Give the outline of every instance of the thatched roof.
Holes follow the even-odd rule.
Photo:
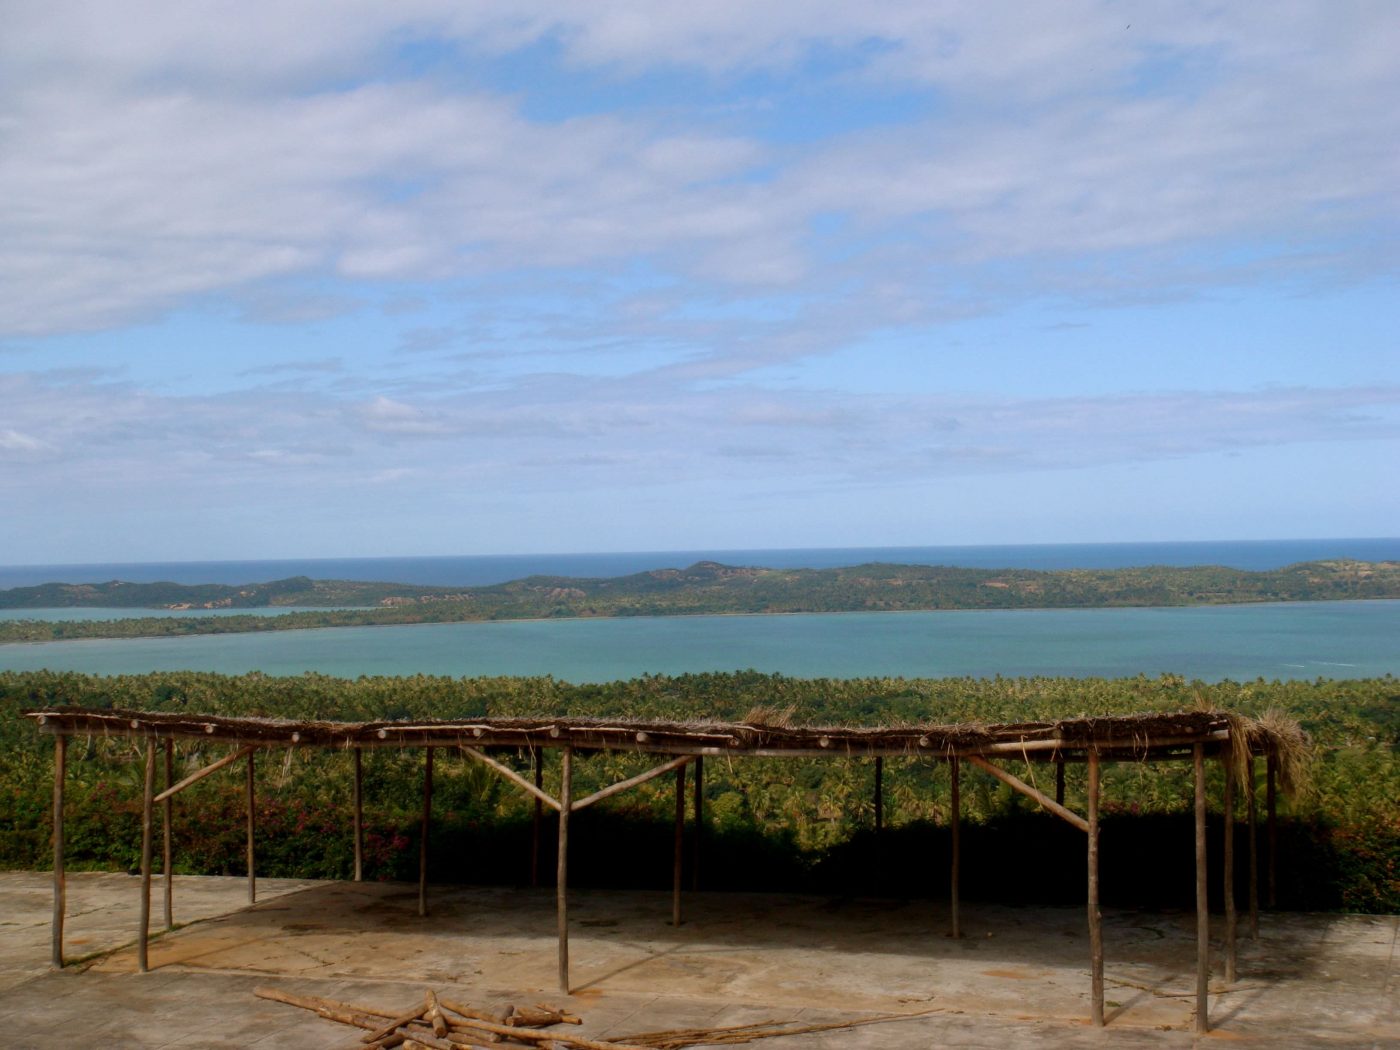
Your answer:
[[[1214,710],[1093,717],[1009,724],[862,726],[795,726],[784,716],[755,711],[743,722],[694,721],[688,722],[555,716],[364,722],[303,721],[181,713],[59,707],[24,712],[45,732],[54,734],[216,740],[260,747],[454,747],[564,748],[664,753],[778,756],[817,755],[1014,755],[1036,760],[1073,760],[1092,750],[1106,758],[1178,758],[1200,742],[1215,752],[1233,751],[1241,754],[1293,753],[1303,744],[1300,730],[1286,722],[1250,719]]]

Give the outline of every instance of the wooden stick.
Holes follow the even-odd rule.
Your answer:
[[[687,764],[694,760],[694,756],[681,756],[647,771],[602,789],[572,804],[572,811],[576,812],[605,799],[648,781]]]
[[[389,1015],[384,1011],[314,996],[301,996],[268,987],[254,988],[254,995],[267,1000],[279,1002],[313,1012],[326,1019],[355,1027],[371,1030],[380,1029]]]
[[[674,833],[672,925],[677,928],[681,923],[681,895],[683,868],[686,773],[685,765],[681,765],[675,769],[675,810]]]
[[[152,740],[146,748],[143,800],[141,859],[141,890],[140,929],[138,945],[138,971],[144,973],[148,971],[148,945],[150,921],[150,896],[153,837],[153,805],[155,770],[156,744]]]
[[[428,840],[430,826],[433,784],[433,764],[435,748],[429,746],[425,751],[425,762],[423,784],[423,800],[420,833],[420,870],[418,900],[418,913],[420,917],[426,917],[427,909],[426,886],[427,882]]]
[[[249,905],[256,903],[255,844],[256,813],[255,806],[255,764],[254,749],[248,748],[246,752],[247,756],[246,779],[246,801],[247,813],[246,836],[246,859]]]
[[[361,882],[363,878],[363,813],[362,808],[363,790],[362,786],[363,774],[363,749],[356,746],[353,750],[353,824],[354,846],[354,882]]]
[[[568,1033],[553,1031],[547,1032],[499,1024],[487,1021],[473,1019],[462,1021],[460,1027],[490,1032],[523,1042],[538,1043],[557,1043],[579,1047],[583,1050],[644,1050],[629,1044],[593,1039]],[[569,754],[573,748],[565,747],[564,754]]]
[[[949,761],[951,783],[950,806],[950,824],[951,846],[950,869],[950,906],[951,936],[956,939],[961,937],[959,905],[960,852],[960,759],[955,755]]]
[[[1259,894],[1257,824],[1256,809],[1255,760],[1253,754],[1248,759],[1245,785],[1246,793],[1248,840],[1248,904],[1250,936],[1253,941],[1259,941]]]
[[[541,748],[536,747],[531,749],[535,788],[537,793],[534,799],[532,826],[530,883],[532,887],[539,887],[539,869],[541,830],[543,811],[543,752]]]
[[[703,830],[703,806],[704,796],[703,792],[704,760],[702,756],[696,758],[693,764],[694,772],[694,787],[692,843],[692,891],[698,891],[700,887],[700,879]]]
[[[1266,873],[1267,905],[1271,910],[1277,907],[1276,879],[1277,865],[1277,824],[1276,803],[1277,757],[1271,750],[1266,758],[1266,829],[1267,851],[1266,857],[1267,869]]]
[[[884,791],[883,786],[884,760],[883,756],[876,756],[874,766],[874,811],[875,831],[877,835],[882,834],[884,821],[883,806]]]
[[[532,784],[509,767],[485,754],[476,748],[465,745],[459,745],[462,751],[491,768],[524,790],[538,801],[548,805],[557,810],[561,804],[540,788]]]
[[[569,970],[567,892],[569,815],[572,811],[572,747],[567,746],[562,749],[561,760],[561,775],[557,867],[557,891],[558,963],[560,988],[565,995],[569,994]]]
[[[1105,1025],[1102,927],[1100,905],[1099,870],[1099,816],[1100,764],[1097,752],[1089,751],[1088,758],[1087,824],[1088,923],[1091,959],[1091,1021],[1097,1027]]]
[[[426,1009],[423,1015],[432,1028],[434,1036],[441,1038],[447,1035],[449,1026],[436,995],[434,991],[428,989],[425,997]]]
[[[494,1010],[484,1010],[444,999],[439,999],[440,1003],[443,1008],[469,1019],[488,1021],[499,1024],[508,1024],[515,1008],[507,1004]]]
[[[53,872],[52,965],[56,970],[64,967],[63,939],[66,910],[65,830],[64,807],[67,735],[61,733],[55,736],[55,748],[52,816]]]
[[[407,1010],[392,1018],[377,1028],[367,1033],[361,1040],[366,1043],[378,1042],[399,1028],[423,1017],[428,1009],[428,1004],[425,1002],[410,1010]]]
[[[172,786],[168,787],[155,796],[154,801],[163,803],[186,788],[234,762],[246,755],[250,755],[256,748],[249,746],[233,752],[188,776]]]
[[[163,858],[163,916],[167,932],[174,929],[173,914],[173,803],[169,796],[162,801]],[[164,780],[167,791],[172,785],[174,761],[173,757],[174,739],[167,736],[164,742]]]
[[[966,755],[967,760],[977,767],[989,773],[1019,792],[1035,801],[1050,812],[1083,831],[1088,832],[1088,824],[1086,820],[1059,804],[1035,788],[977,755]]]
[[[1193,749],[1196,875],[1197,947],[1197,965],[1195,1034],[1206,1034],[1209,1030],[1208,1006],[1209,956],[1209,930],[1206,828],[1206,805],[1203,746],[1197,743]]]
[[[1222,852],[1224,901],[1226,925],[1225,939],[1226,943],[1225,980],[1227,984],[1235,983],[1237,971],[1237,919],[1234,868],[1235,811],[1234,806],[1234,784],[1229,765],[1222,759],[1222,769],[1224,774],[1223,803],[1225,832]]]

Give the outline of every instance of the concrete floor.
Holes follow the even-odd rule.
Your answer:
[[[880,1013],[930,1013],[912,1020],[772,1041],[774,1049],[1046,1046],[1185,1047],[1223,1040],[1275,1047],[1400,1045],[1400,917],[1265,914],[1259,943],[1241,939],[1240,979],[1227,989],[1213,980],[1211,1036],[1193,1038],[1194,915],[1118,911],[1105,913],[1107,1029],[1088,1026],[1087,941],[1082,910],[965,905],[963,940],[947,938],[945,908],[925,902],[735,894],[687,894],[684,925],[671,928],[669,894],[578,891],[571,894],[572,996],[557,992],[554,891],[431,886],[429,918],[416,915],[416,886],[260,880],[260,901],[249,909],[243,879],[176,878],[175,918],[190,923],[150,945],[151,974],[134,972],[139,880],[116,874],[78,874],[69,877],[68,954],[93,956],[59,973],[49,972],[50,881],[43,873],[0,873],[0,1045],[15,1047],[348,1047],[356,1042],[352,1031],[251,994],[258,985],[389,1006],[410,1003],[427,987],[472,1003],[563,1001],[587,1020],[580,1032],[606,1039],[651,1029],[799,1018],[808,1023]]]

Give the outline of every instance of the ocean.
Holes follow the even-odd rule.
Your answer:
[[[549,675],[572,682],[599,682],[645,675],[752,669],[805,677],[1106,676],[1177,674],[1202,681],[1400,676],[1400,600],[1131,609],[988,610],[759,616],[709,616],[496,622],[0,645],[0,670],[68,670],[109,675],[183,669],[233,673],[360,675]],[[1400,539],[1255,542],[714,551],[29,567],[0,569],[0,586],[106,580],[249,583],[295,575],[442,585],[487,584],[529,575],[610,576],[707,560],[774,567],[827,567],[875,561],[999,568],[1053,568],[1212,564],[1258,569],[1323,558],[1400,559]],[[145,610],[8,610],[6,616],[85,619],[150,614]]]
[[[1302,561],[1341,558],[1371,561],[1400,560],[1400,538],[1116,543],[661,551],[657,552],[439,556],[417,557],[83,564],[73,565],[0,566],[0,589],[53,582],[88,583],[105,581],[246,584],[297,576],[444,586],[488,585],[539,574],[593,578],[617,576],[661,568],[681,568],[706,559],[732,565],[778,568],[829,568],[875,562],[1005,569],[1115,568],[1152,565],[1220,565],[1249,570],[1271,569]]]

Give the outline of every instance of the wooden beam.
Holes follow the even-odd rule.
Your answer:
[[[353,880],[361,883],[363,876],[363,749],[357,746],[353,750],[353,824],[354,846],[354,869]]]
[[[141,889],[140,922],[138,945],[138,971],[144,973],[148,971],[148,946],[150,922],[152,853],[153,849],[153,823],[156,744],[152,740],[146,748],[143,796],[141,856]]]
[[[66,894],[64,797],[65,793],[67,736],[59,733],[55,738],[52,821],[53,871],[52,966],[58,970],[64,966],[63,939],[66,910]]]
[[[154,802],[163,803],[188,787],[245,756],[250,756],[256,749],[250,745],[231,753],[188,776],[172,786],[168,787],[155,796]]]
[[[543,808],[543,751],[538,747],[532,747],[531,751],[535,786],[537,793],[533,800],[530,883],[533,888],[539,885],[539,867],[541,831]]]
[[[674,835],[672,927],[681,926],[681,897],[684,839],[686,768],[682,765],[675,769],[675,818]]]
[[[433,766],[435,749],[429,746],[425,751],[425,762],[423,779],[422,810],[420,830],[420,869],[418,895],[418,913],[421,918],[427,916],[427,900],[426,895],[428,852],[428,839],[430,827],[433,786]]]
[[[876,756],[874,766],[874,806],[875,830],[877,835],[883,831],[883,784],[884,762],[883,756]]]
[[[567,908],[568,842],[569,817],[572,810],[572,747],[567,746],[562,749],[557,862],[557,890],[558,973],[560,989],[563,994],[569,995],[568,917]]]
[[[546,793],[539,787],[522,777],[508,766],[492,758],[474,747],[466,745],[458,745],[463,752],[492,769],[533,796],[539,801],[549,805],[556,810],[560,808],[560,803]]]
[[[256,822],[255,765],[254,749],[250,748],[245,750],[247,755],[246,776],[246,807],[247,811],[246,830],[246,858],[248,893],[249,905],[256,904],[255,840]]]
[[[950,806],[950,936],[956,939],[961,937],[959,905],[960,855],[960,761],[956,755],[948,759],[951,781]]]
[[[1208,1001],[1209,977],[1209,929],[1205,784],[1203,747],[1198,743],[1193,750],[1197,935],[1196,1004],[1194,1028],[1197,1035],[1209,1032]]]
[[[1277,757],[1271,750],[1266,759],[1266,822],[1267,906],[1271,909],[1277,908]]]
[[[1087,822],[1087,875],[1088,879],[1087,898],[1088,924],[1091,960],[1091,1020],[1094,1025],[1102,1027],[1104,1023],[1104,989],[1102,923],[1100,906],[1099,867],[1099,817],[1100,765],[1097,753],[1090,751],[1088,755]]]
[[[966,755],[967,760],[978,768],[990,774],[1039,804],[1047,810],[1084,832],[1089,830],[1088,822],[1082,817],[1056,802],[1022,780],[976,755]]]
[[[704,760],[702,756],[696,758],[693,764],[694,770],[694,787],[692,843],[692,891],[698,891],[700,887],[700,879],[703,832],[703,811],[704,797],[703,792]]]
[[[173,912],[173,801],[168,795],[162,802],[163,864],[163,915],[166,931],[174,930]],[[164,742],[164,782],[167,790],[172,786],[174,761],[173,753],[174,743],[173,738],[167,738]]]
[[[1245,784],[1246,796],[1248,843],[1248,893],[1247,897],[1250,936],[1253,941],[1259,941],[1259,894],[1257,818],[1256,813],[1255,757],[1251,755],[1248,760]]]
[[[1234,800],[1234,781],[1228,762],[1222,760],[1221,766],[1224,775],[1223,798],[1223,811],[1224,835],[1222,855],[1224,904],[1226,925],[1225,936],[1226,957],[1225,962],[1225,982],[1230,985],[1236,980],[1237,962],[1237,922],[1234,868],[1235,813]]]
[[[577,812],[602,800],[625,791],[694,761],[694,756],[679,757],[632,777],[604,788],[572,804],[570,808],[572,812]]]

